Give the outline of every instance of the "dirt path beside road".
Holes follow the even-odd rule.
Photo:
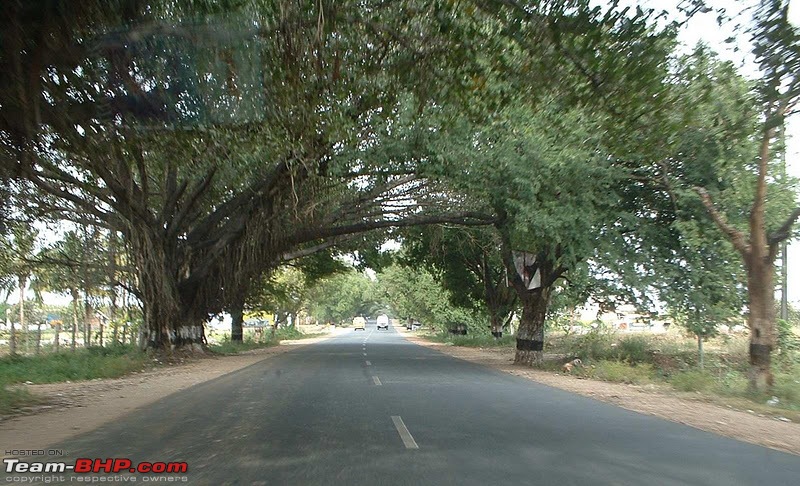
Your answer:
[[[208,357],[176,365],[170,365],[167,371],[163,366],[120,378],[26,386],[30,392],[41,400],[41,404],[23,410],[23,416],[0,417],[0,450],[6,458],[8,450],[42,450],[80,433],[89,431],[176,392],[249,366],[260,361],[296,348],[324,340],[328,336],[292,341],[283,341],[280,345],[248,351],[237,355]]]

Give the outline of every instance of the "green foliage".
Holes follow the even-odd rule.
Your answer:
[[[431,273],[423,268],[412,268],[400,265],[394,265],[385,269],[378,276],[379,287],[384,301],[388,302],[394,316],[404,321],[408,319],[416,319],[424,325],[429,325],[440,331],[445,331],[455,324],[462,324],[466,325],[470,334],[487,332],[488,323],[481,321],[471,310],[453,305],[449,291],[436,281]]]
[[[452,305],[479,313],[488,323],[493,320],[501,325],[508,322],[510,316],[517,307],[515,293],[507,284],[505,267],[500,256],[500,245],[496,233],[487,227],[465,228],[440,226],[430,226],[421,228],[413,228],[402,232],[403,238],[403,249],[398,258],[399,262],[406,267],[424,266],[438,283],[448,291]]]
[[[795,357],[800,350],[800,337],[795,331],[796,327],[792,325],[790,321],[779,319],[776,321],[777,327],[777,344],[782,356],[790,358]]]
[[[438,342],[449,343],[455,346],[487,348],[492,347],[512,347],[516,342],[514,336],[506,334],[498,339],[494,338],[491,334],[484,334],[453,335],[447,332],[441,332],[430,336],[431,339]]]
[[[575,356],[586,362],[602,359],[608,356],[614,339],[613,335],[597,328],[584,335],[575,336],[568,346],[568,352],[571,356]]]
[[[229,336],[226,336],[225,338],[214,344],[209,345],[209,350],[214,353],[225,355],[234,355],[242,352],[269,347],[279,344],[279,340],[268,340],[270,339],[255,340],[250,337],[246,338],[241,342],[235,342],[231,341]]]
[[[710,339],[707,343],[705,370],[696,369],[697,357],[694,339],[673,335],[627,335],[618,340],[611,334],[594,331],[584,336],[561,336],[551,339],[548,345],[548,352],[559,353],[559,359],[550,364],[553,371],[560,371],[563,360],[562,355],[577,356],[583,360],[584,366],[576,369],[573,374],[610,381],[636,384],[659,383],[667,384],[679,391],[698,392],[706,396],[748,400],[756,409],[774,394],[780,401],[776,407],[766,407],[761,410],[778,409],[800,410],[800,362],[793,360],[782,360],[774,364],[775,386],[769,394],[753,394],[749,388],[747,375],[749,367],[746,338],[730,337],[726,335]]]
[[[350,271],[320,280],[308,291],[308,309],[310,314],[323,322],[330,322],[338,324],[349,324],[356,315],[371,316],[379,312],[384,306],[381,302],[376,284],[365,274],[352,269]]]
[[[27,381],[35,383],[49,383],[65,381],[89,380],[99,378],[114,378],[122,376],[131,372],[141,370],[148,362],[148,356],[133,347],[118,345],[107,347],[92,347],[71,352],[65,352],[35,356],[19,356],[0,358],[0,382],[11,383],[19,383]]]
[[[612,355],[618,360],[626,362],[630,364],[636,364],[650,361],[651,357],[649,351],[649,342],[647,338],[643,336],[631,335],[633,336],[626,336],[619,341]]]
[[[230,340],[230,336],[227,335],[217,343],[209,345],[209,350],[214,353],[226,355],[232,355],[251,350],[274,346],[279,344],[284,340],[293,340],[317,337],[317,334],[307,334],[300,331],[294,327],[280,327],[273,333],[266,331],[260,339],[254,339],[252,335],[247,335],[242,342],[234,342]]]

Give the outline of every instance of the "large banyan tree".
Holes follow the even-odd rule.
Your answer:
[[[24,198],[31,212],[106,228],[123,236],[132,256],[136,292],[143,305],[147,343],[149,347],[199,349],[203,343],[203,322],[243,296],[251,281],[278,265],[284,256],[341,236],[382,227],[440,221],[483,222],[469,213],[451,211],[442,203],[422,204],[429,184],[416,170],[427,154],[415,148],[412,117],[430,101],[455,93],[472,68],[456,55],[465,48],[445,26],[455,15],[427,2],[223,2],[191,2],[191,9],[175,2],[130,0],[71,2],[42,1],[4,5],[0,67],[0,161],[13,191]],[[376,140],[388,137],[396,141],[387,148]]]

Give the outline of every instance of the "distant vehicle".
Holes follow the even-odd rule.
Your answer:
[[[388,330],[389,328],[389,318],[386,314],[382,314],[377,317],[377,330],[384,329]]]
[[[358,316],[353,319],[353,324],[354,330],[366,330],[366,320],[363,316]]]

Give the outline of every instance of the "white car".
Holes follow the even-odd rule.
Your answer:
[[[389,318],[386,314],[382,314],[377,317],[377,325],[376,323],[377,330],[384,329],[388,330],[389,328]]]

